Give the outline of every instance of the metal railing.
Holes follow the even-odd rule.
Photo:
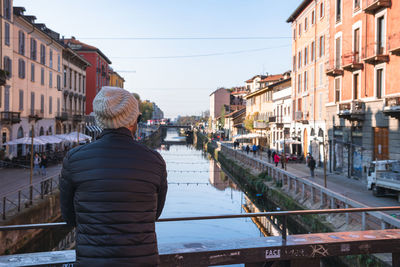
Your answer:
[[[5,220],[9,217],[21,211],[25,207],[33,205],[36,200],[43,199],[44,196],[52,194],[59,186],[59,174],[54,176],[48,177],[40,181],[27,185],[21,187],[0,197],[1,201],[1,209],[0,213],[3,220]]]
[[[262,212],[237,214],[230,214],[207,216],[180,217],[170,218],[161,218],[156,221],[159,222],[169,222],[186,221],[209,220],[224,219],[247,218],[260,217],[281,218],[280,229],[282,237],[282,243],[286,243],[288,232],[287,226],[288,216],[298,216],[322,214],[355,213],[366,212],[385,211],[400,210],[400,206],[393,206],[391,207],[379,207],[334,209],[305,210],[283,211]],[[44,223],[36,224],[14,225],[0,226],[0,231],[16,231],[38,229],[45,229],[65,227],[70,227],[64,222],[59,222],[55,223]]]

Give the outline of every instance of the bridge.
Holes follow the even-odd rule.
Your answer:
[[[173,128],[177,128],[190,129],[193,127],[189,125],[160,125],[161,128],[168,128],[166,129]]]
[[[282,266],[298,266],[319,267],[321,259],[328,257],[380,253],[392,253],[392,266],[400,267],[400,229],[388,229],[330,233],[320,233],[293,235],[287,235],[287,216],[301,215],[343,213],[366,212],[400,210],[400,207],[376,207],[369,208],[332,209],[267,212],[212,216],[174,218],[164,218],[157,221],[162,222],[219,219],[250,217],[258,217],[279,218],[280,224],[281,236],[262,237],[247,239],[167,244],[159,245],[160,260],[161,266],[205,266],[238,264],[245,263],[245,267],[271,266],[277,262]],[[0,256],[0,266],[37,266],[44,265],[59,266],[74,263],[76,259],[75,250],[66,250],[64,251],[56,251]],[[4,226],[0,226],[0,231],[22,231],[30,229],[67,227],[65,223],[51,223],[47,224]]]

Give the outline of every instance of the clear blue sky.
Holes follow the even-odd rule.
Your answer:
[[[285,21],[299,4],[299,0],[274,1],[270,0],[145,0],[62,0],[14,0],[14,6],[25,6],[27,14],[35,15],[38,22],[44,23],[50,28],[67,37],[73,36],[82,41],[98,47],[111,59],[113,68],[118,71],[137,71],[133,73],[120,72],[126,80],[125,88],[130,91],[139,93],[142,99],[148,99],[157,103],[168,118],[180,115],[200,115],[201,111],[209,110],[209,94],[219,87],[241,86],[245,80],[256,74],[265,73],[281,73],[291,68],[291,29]],[[284,37],[272,39],[213,39],[216,37]],[[159,40],[165,37],[204,37],[210,39]],[[152,40],[134,39],[139,37],[157,38]]]

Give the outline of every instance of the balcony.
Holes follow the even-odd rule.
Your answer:
[[[296,111],[295,114],[295,121],[298,122],[305,124],[306,124],[310,123],[308,121],[308,111],[305,112],[301,111]]]
[[[44,111],[42,110],[31,110],[29,116],[28,121],[29,119],[29,122],[33,120],[37,121],[43,119],[44,117]]]
[[[68,112],[57,112],[55,119],[58,121],[62,121],[60,122],[67,121],[69,117],[69,116]]]
[[[360,53],[358,52],[354,52],[347,55],[345,55],[343,60],[344,62],[343,69],[347,71],[354,72],[352,71],[362,70],[364,66],[364,63],[360,62]]]
[[[268,122],[276,122],[276,116],[269,116],[268,118]]]
[[[20,112],[0,112],[0,121],[3,123],[7,123],[12,124],[19,123],[21,121],[20,116]]]
[[[394,97],[389,97],[385,98],[385,104],[384,109],[383,111],[386,116],[389,116],[395,118],[400,119],[400,96],[396,96]]]
[[[340,103],[338,106],[338,111],[337,113],[339,117],[350,121],[362,121],[364,120],[365,110],[365,103],[359,100],[354,100],[354,101],[346,103]]]
[[[344,73],[343,69],[341,68],[342,64],[342,59],[341,58],[333,61],[329,61],[327,64],[326,71],[326,75],[334,77],[338,76],[342,76]]]
[[[374,65],[382,63],[389,62],[389,56],[386,52],[384,46],[383,48],[383,44],[375,44],[377,43],[367,46],[366,53],[366,58],[363,59],[365,63]]]
[[[390,8],[391,6],[391,0],[367,0],[366,7],[364,10],[365,13],[370,14],[374,14],[381,9],[386,8]]]
[[[280,117],[277,117],[276,126],[278,128],[283,128],[284,126],[284,125],[283,121],[282,116],[278,116]]]
[[[253,124],[253,128],[256,129],[266,129],[268,125],[269,124],[265,121],[257,120],[258,121],[254,121]]]
[[[77,113],[73,115],[73,122],[81,122],[83,119],[83,115],[78,113]]]

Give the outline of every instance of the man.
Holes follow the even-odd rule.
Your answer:
[[[155,224],[163,209],[167,190],[167,175],[165,162],[158,153],[133,140],[133,135],[137,129],[137,123],[139,114],[138,103],[134,96],[124,89],[112,87],[103,87],[94,99],[93,104],[94,113],[97,124],[104,129],[99,139],[91,143],[71,149],[64,160],[60,184],[60,198],[62,215],[67,224],[76,227],[76,253],[78,266],[157,266],[159,262]]]
[[[316,164],[316,162],[312,156],[310,155],[309,154],[308,166],[310,169],[310,173],[312,178],[314,178],[314,172]]]
[[[271,157],[272,153],[270,148],[268,148],[268,153],[267,151],[268,157],[268,162],[271,162]]]

